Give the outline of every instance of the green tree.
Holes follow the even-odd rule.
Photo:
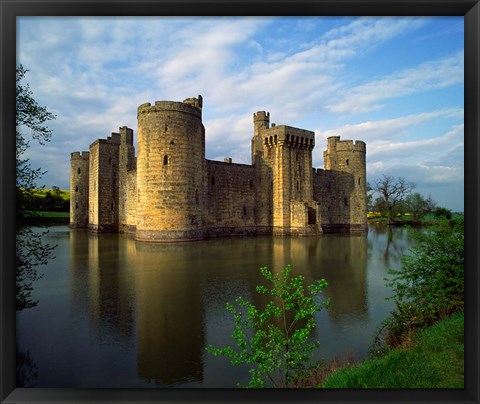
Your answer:
[[[441,207],[437,207],[433,210],[433,214],[438,218],[442,218],[451,219],[452,217],[452,213],[449,209]]]
[[[52,185],[52,190],[53,194],[57,197],[60,197],[62,192],[59,187],[54,185],[53,187]]]
[[[270,295],[273,299],[268,302],[263,309],[259,309],[253,304],[240,297],[236,299],[237,306],[227,302],[226,309],[234,316],[235,326],[231,337],[236,341],[237,349],[231,347],[219,348],[209,346],[205,349],[217,357],[221,355],[229,357],[233,365],[246,364],[252,365],[248,387],[288,387],[293,381],[297,380],[308,366],[312,351],[319,343],[311,340],[311,334],[316,325],[314,318],[314,313],[328,305],[328,300],[318,303],[315,299],[316,295],[328,285],[326,280],[322,279],[310,285],[306,286],[302,275],[291,277],[292,268],[289,264],[278,274],[274,274],[267,267],[260,268],[261,274],[270,282],[271,288],[261,285],[256,288],[257,292],[261,294]]]
[[[373,185],[372,189],[379,194],[378,204],[383,206],[383,211],[387,217],[390,223],[393,223],[393,217],[395,213],[395,209],[403,202],[406,197],[416,186],[413,182],[408,181],[402,177],[393,178],[395,177],[383,174],[382,178],[376,180]]]
[[[411,235],[416,238],[417,242],[401,260],[402,265],[401,269],[390,269],[388,273],[392,276],[387,281],[387,286],[391,287],[394,293],[393,297],[396,307],[386,324],[389,334],[389,342],[393,345],[402,341],[403,337],[413,330],[424,326],[464,308],[464,217],[460,216],[451,221],[445,218],[440,219],[432,228],[425,232],[416,232]]]
[[[47,230],[35,231],[24,222],[25,214],[25,200],[33,200],[33,194],[36,187],[36,183],[44,173],[40,168],[32,168],[28,158],[23,158],[30,144],[28,136],[37,141],[42,145],[49,141],[51,137],[51,130],[45,125],[46,121],[55,119],[54,115],[48,112],[46,108],[38,105],[34,98],[28,84],[21,83],[27,72],[21,64],[16,69],[16,195],[17,199],[16,208],[17,223],[16,232],[16,306],[17,310],[33,307],[38,303],[31,298],[31,293],[33,289],[33,283],[41,277],[36,270],[37,266],[46,264],[49,260],[54,258],[53,254],[54,246],[44,243],[42,239]]]
[[[410,193],[405,199],[405,206],[408,211],[412,214],[415,221],[418,221],[420,215],[426,214],[427,209],[427,202],[423,196],[419,193]]]

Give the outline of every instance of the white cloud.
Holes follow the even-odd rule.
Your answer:
[[[464,171],[464,144],[463,140],[464,130],[463,123],[455,126],[445,134],[432,138],[406,142],[391,143],[383,140],[367,144],[367,174],[370,181],[384,174],[403,177],[416,183],[419,189],[424,193],[428,190],[446,187],[453,187],[463,189]],[[462,210],[463,202],[459,205],[456,200],[455,209]]]
[[[27,76],[36,100],[58,116],[49,126],[55,131],[51,144],[57,151],[32,149],[32,162],[49,171],[46,181],[54,181],[53,185],[68,184],[68,163],[70,151],[85,150],[96,138],[104,138],[125,124],[136,130],[136,109],[141,103],[162,100],[178,101],[200,94],[204,97],[203,113],[206,130],[206,158],[223,160],[227,156],[241,163],[251,163],[250,141],[253,134],[252,114],[259,110],[270,111],[272,122],[309,129],[325,127],[317,131],[317,146],[314,151],[314,166],[322,166],[327,135],[366,140],[368,169],[371,175],[400,168],[428,178],[454,172],[440,167],[457,167],[462,158],[461,149],[449,155],[448,150],[460,144],[463,129],[452,127],[463,120],[463,106],[448,98],[434,107],[421,106],[422,110],[437,109],[407,115],[390,104],[391,99],[401,96],[415,104],[414,96],[463,82],[463,53],[449,47],[442,53],[449,56],[434,60],[424,57],[424,62],[408,67],[404,59],[398,61],[399,70],[395,72],[376,70],[377,76],[358,82],[357,60],[365,60],[364,55],[380,52],[383,46],[409,35],[410,44],[429,43],[429,18],[397,18],[393,17],[328,19],[329,31],[324,28],[325,18],[310,17],[306,19],[260,17],[244,18],[215,17],[159,18],[155,17],[129,18],[70,18],[20,17],[18,33],[18,60],[31,70]],[[390,118],[378,114],[362,115],[357,124],[344,120],[349,114],[378,110],[388,104]],[[424,39],[414,42],[412,34],[419,31]],[[45,152],[54,158],[39,159]],[[427,128],[429,138],[425,139],[422,128]],[[449,158],[438,162],[437,156]],[[65,161],[57,159],[63,153]],[[63,175],[62,183],[57,179]]]
[[[438,155],[439,148],[459,143],[463,144],[464,125],[460,124],[455,126],[452,130],[440,136],[424,139],[400,142],[393,142],[389,140],[378,140],[369,143],[368,150],[369,157],[385,159],[390,159],[397,157],[403,159],[407,158],[411,159],[414,154],[416,158],[424,158],[428,155]]]
[[[408,31],[415,30],[426,24],[426,20],[422,18],[405,18],[387,17],[379,18],[366,17],[355,20],[348,25],[333,29],[324,36],[327,43],[327,48],[335,50],[342,49],[346,49],[356,54],[359,50],[369,50],[374,47]]]
[[[348,124],[337,128],[324,131],[320,129],[316,130],[320,137],[326,139],[331,136],[341,136],[346,138],[359,139],[370,142],[377,139],[384,139],[393,140],[406,134],[407,130],[412,127],[428,122],[436,118],[454,118],[463,120],[463,109],[457,108],[449,108],[435,111],[413,114],[401,117],[374,121],[367,121],[354,124]]]
[[[438,60],[425,62],[413,68],[405,69],[379,79],[373,80],[362,85],[346,90],[340,102],[328,104],[327,108],[329,111],[339,113],[355,113],[366,112],[381,109],[383,104],[379,103],[388,99],[437,89],[441,89],[453,85],[463,83],[464,75],[464,52],[460,51],[454,55]]]

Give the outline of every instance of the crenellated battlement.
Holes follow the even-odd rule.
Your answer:
[[[353,151],[366,152],[366,146],[365,142],[358,140],[354,142],[353,140],[340,140],[340,136],[332,136],[328,138],[328,149],[333,151],[334,150],[338,152]]]
[[[271,128],[263,130],[261,134],[263,139],[263,143],[265,147],[273,147],[280,145],[296,148],[303,148],[313,150],[315,143],[315,133],[311,131],[306,130],[283,125],[277,126],[273,124]]]
[[[192,97],[194,98],[188,98],[183,101],[183,103],[191,105],[200,109],[202,109],[203,105],[203,99],[201,95],[198,95],[198,98]]]
[[[125,144],[129,146],[133,146],[133,129],[126,127],[128,126],[122,126],[124,127],[119,127],[119,131],[121,142],[121,144]]]
[[[111,136],[107,137],[106,141],[109,143],[120,144],[121,142],[120,133],[114,132],[113,133],[112,131]]]
[[[327,170],[319,168],[313,168],[312,171],[313,175],[317,177],[324,177],[331,178],[333,177],[333,173],[331,170]]]
[[[361,152],[366,153],[366,143],[362,141],[358,140],[354,142],[354,149],[357,151]]]
[[[254,122],[259,121],[265,121],[269,122],[270,118],[270,113],[268,112],[262,111],[258,111],[258,112],[253,114],[254,120]]]
[[[149,113],[153,113],[163,111],[177,112],[190,114],[201,118],[202,114],[202,110],[203,100],[199,94],[198,98],[188,98],[182,102],[168,101],[155,101],[154,106],[150,103],[145,103],[140,105],[137,110],[137,116],[141,114]]]
[[[203,99],[200,95],[180,102],[163,100],[139,105],[137,111],[137,157],[135,153],[133,130],[123,125],[106,138],[94,140],[89,151],[71,153],[70,181],[71,187],[70,225],[75,228],[86,228],[94,232],[131,232],[138,241],[158,242],[195,240],[217,236],[260,234],[279,235],[317,235],[336,230],[366,229],[366,180],[365,145],[364,141],[340,140],[340,136],[330,136],[324,153],[325,163],[323,168],[312,167],[315,132],[286,125],[277,125],[270,121],[270,111],[253,112],[252,164],[235,164],[230,157],[216,162],[205,158],[205,127],[202,121]]]
[[[90,152],[88,151],[84,151],[80,152],[72,152],[71,155],[71,160],[88,160],[90,156]]]

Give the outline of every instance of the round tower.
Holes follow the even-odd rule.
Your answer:
[[[351,230],[365,230],[367,227],[367,190],[366,167],[366,144],[362,141],[345,140],[341,141],[339,136],[333,136],[328,138],[328,144],[327,149],[324,153],[325,167],[326,170],[331,170],[340,188],[338,205],[344,206],[346,214],[345,221],[350,223]]]
[[[206,203],[205,181],[206,175],[205,148],[205,131],[202,121],[202,96],[190,98],[182,102],[156,101],[154,105],[148,103],[138,106],[137,202],[137,216],[136,239],[144,241],[172,241],[201,239],[204,235],[204,211]]]
[[[263,148],[262,133],[261,133],[263,129],[268,129],[270,122],[270,116],[269,112],[259,111],[253,114],[254,128],[254,135],[252,138],[251,148],[252,156],[252,165],[258,164],[260,159],[259,155],[261,155]]]
[[[263,111],[259,111],[253,115],[254,119],[254,135],[258,135],[261,130],[263,129],[267,129],[269,128],[270,118],[270,113],[268,112]]]
[[[89,152],[85,151],[81,153],[77,152],[71,153],[70,184],[70,227],[75,228],[88,228],[89,216]]]

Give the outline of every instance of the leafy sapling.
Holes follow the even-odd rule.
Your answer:
[[[318,311],[328,306],[328,298],[318,303],[316,297],[328,284],[324,278],[306,287],[303,275],[292,276],[292,269],[289,264],[279,274],[275,274],[265,267],[260,268],[261,273],[271,286],[267,287],[262,285],[255,287],[258,293],[271,296],[271,300],[261,309],[241,297],[236,299],[237,305],[227,303],[226,308],[234,317],[234,330],[231,336],[236,341],[237,349],[231,347],[219,348],[208,346],[206,350],[216,356],[224,356],[229,357],[232,365],[247,364],[253,366],[250,370],[250,379],[247,387],[255,388],[264,387],[287,387],[301,376],[302,372],[307,369],[314,349],[318,346],[319,342],[312,340],[312,332],[316,325],[314,315]]]

